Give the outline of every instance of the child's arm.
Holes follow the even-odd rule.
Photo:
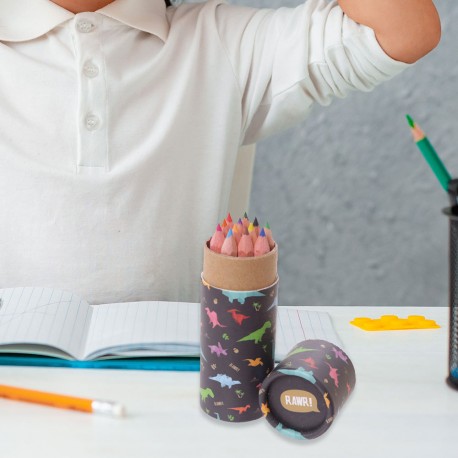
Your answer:
[[[432,50],[438,43],[440,39],[441,29],[439,17],[432,0],[337,0],[341,7],[350,18],[373,29],[380,45],[389,56],[396,60],[408,63],[414,62]]]

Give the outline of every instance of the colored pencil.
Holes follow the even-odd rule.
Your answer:
[[[237,257],[249,257],[264,254],[276,247],[268,221],[263,229],[260,227],[257,216],[251,223],[245,211],[243,218],[239,218],[235,223],[230,213],[222,220],[221,224],[218,224],[215,231],[210,240],[210,249],[217,253]],[[262,240],[260,240],[256,250],[256,244],[261,232],[263,233]]]
[[[272,237],[272,232],[270,226],[268,222],[266,222],[264,229],[269,245],[270,249],[273,249],[275,243]]]
[[[259,224],[257,218],[256,216],[253,222],[253,225],[256,232],[256,236],[259,236],[260,231]]]
[[[255,245],[257,237],[256,231],[254,227],[253,222],[250,222],[249,226],[248,227],[248,231],[250,236],[251,236],[253,244],[253,246]]]
[[[228,233],[225,239],[221,249],[221,254],[227,255],[230,256],[237,256],[237,245],[235,239],[233,235],[232,229],[229,229]]]
[[[254,246],[254,256],[261,256],[269,252],[270,250],[269,244],[265,233],[264,228],[262,228]]]
[[[254,247],[251,236],[249,235],[248,231],[249,230],[245,227],[240,241],[238,245],[238,256],[241,257],[253,257],[254,255]]]
[[[243,217],[242,220],[243,226],[248,228],[248,227],[250,223],[247,213],[245,212]]]
[[[125,412],[124,407],[116,402],[99,400],[94,400],[64,395],[3,385],[0,385],[0,397],[9,399],[34,403],[55,407],[79,411],[88,413],[103,414],[114,416],[123,416]]]
[[[215,252],[220,253],[221,252],[221,248],[224,242],[225,238],[224,234],[220,225],[221,224],[218,224],[214,234],[213,235],[210,241],[210,249]]]
[[[228,228],[232,228],[233,226],[233,221],[231,216],[229,212],[228,214],[225,220],[226,220],[226,222],[228,226]]]
[[[238,227],[238,229],[241,235],[242,233],[243,235],[243,231],[244,227],[242,219],[239,218],[238,222],[236,223]]]
[[[224,235],[226,238],[229,229],[227,223],[226,219],[224,219],[221,224],[221,227]]]
[[[235,239],[237,246],[240,241],[242,234],[242,233],[239,229],[237,224],[234,224],[232,228],[233,235]]]
[[[406,115],[407,120],[411,129],[412,136],[423,156],[431,168],[445,191],[449,192],[449,184],[451,177],[449,173],[437,154],[437,153],[427,137],[418,124],[408,115]]]

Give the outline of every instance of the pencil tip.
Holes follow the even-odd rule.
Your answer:
[[[410,127],[415,127],[415,123],[411,116],[408,114],[406,114],[406,118],[408,122]]]

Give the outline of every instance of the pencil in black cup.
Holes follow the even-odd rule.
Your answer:
[[[452,178],[432,145],[422,130],[409,115],[406,115],[415,142],[433,171],[444,190],[448,193],[451,207],[443,209],[443,213],[449,218],[449,324],[449,372],[447,381],[450,386],[458,390],[458,197],[458,179]]]
[[[452,179],[447,169],[439,157],[435,149],[419,125],[414,121],[410,115],[405,115],[409,124],[413,138],[426,161],[431,168],[442,187],[449,195],[451,206],[455,211],[458,203],[457,197],[458,195],[458,179]]]

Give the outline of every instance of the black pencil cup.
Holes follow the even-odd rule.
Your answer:
[[[449,219],[449,365],[448,384],[453,388],[458,389],[458,215],[454,206],[443,210],[443,212]]]

